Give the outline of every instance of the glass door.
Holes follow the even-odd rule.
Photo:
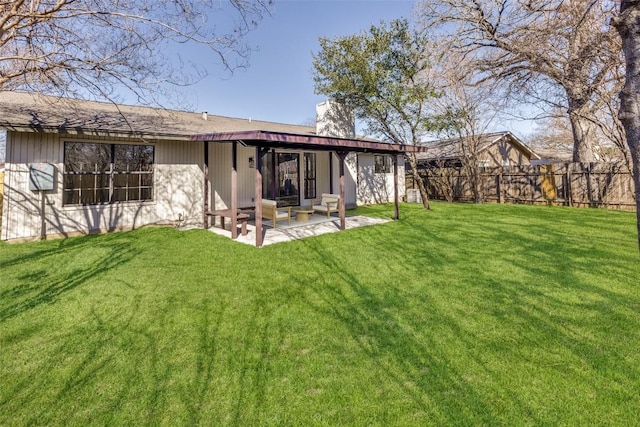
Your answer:
[[[300,167],[299,163],[300,157],[298,153],[276,153],[272,151],[265,156],[262,168],[263,178],[263,198],[274,200],[278,201],[278,206],[298,206],[300,203],[300,193],[299,189],[300,177],[299,171]]]
[[[299,153],[277,153],[277,169],[278,197],[276,198],[279,206],[296,206],[300,204],[299,183]]]

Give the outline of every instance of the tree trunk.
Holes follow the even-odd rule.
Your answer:
[[[572,107],[570,105],[569,112],[569,116],[574,140],[573,161],[580,163],[590,163],[594,161],[594,154],[593,139],[594,131],[592,122],[585,117],[586,110],[587,110],[586,106]]]
[[[424,208],[428,210],[430,209],[429,198],[428,193],[425,186],[424,181],[418,172],[417,158],[415,153],[408,153],[408,158],[411,169],[414,182],[416,182],[419,190]]]
[[[620,106],[619,117],[625,128],[627,141],[632,159],[635,190],[637,221],[638,243],[640,250],[640,0],[621,0],[620,14],[614,23],[621,35],[626,62],[626,83],[620,94]]]

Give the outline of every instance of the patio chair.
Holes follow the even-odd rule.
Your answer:
[[[328,219],[332,212],[339,212],[340,196],[335,194],[323,193],[321,200],[311,200],[311,209],[315,211],[326,213]],[[318,204],[314,203],[321,202]]]
[[[276,226],[277,220],[282,220],[286,219],[289,226],[290,225],[291,215],[291,206],[277,208],[277,201],[266,199],[262,199],[262,218],[272,220],[274,229]]]

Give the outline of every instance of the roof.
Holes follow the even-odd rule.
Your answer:
[[[534,163],[542,164],[549,163],[558,163],[573,162],[573,150],[571,149],[559,147],[540,147],[536,148],[536,152],[539,156]]]
[[[115,135],[132,136],[154,139],[189,139],[195,134],[236,131],[261,130],[281,131],[311,135],[315,134],[315,127],[268,122],[256,120],[209,115],[205,121],[202,113],[92,101],[47,96],[29,93],[4,91],[0,93],[0,127],[13,130],[51,132],[73,134]]]
[[[417,155],[418,160],[432,160],[436,159],[441,160],[457,159],[462,157],[460,138],[451,138],[432,141],[423,143],[425,150]],[[478,136],[479,142],[479,152],[484,151],[494,144],[504,139],[508,140],[521,151],[532,159],[539,159],[539,156],[535,153],[523,142],[510,132],[505,131],[501,132],[482,134]]]
[[[54,97],[22,92],[0,91],[0,127],[14,131],[113,137],[129,137],[153,140],[230,141],[238,140],[247,141],[249,145],[300,147],[315,149],[335,150],[341,147],[349,151],[400,152],[423,150],[419,147],[390,144],[368,138],[338,138],[317,135],[315,126],[295,125],[239,118],[233,118],[208,114],[141,106],[121,105],[113,103]]]

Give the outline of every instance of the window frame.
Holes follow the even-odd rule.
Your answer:
[[[317,198],[317,157],[316,153],[308,152],[304,152],[304,198],[308,200]]]
[[[152,202],[155,198],[155,146],[148,144],[127,144],[81,141],[64,141],[63,150],[63,165],[62,206],[80,206],[103,205],[122,203],[135,203]],[[107,151],[109,159],[91,159],[87,156],[89,165],[95,161],[93,170],[87,170],[71,171],[69,161],[71,146],[82,147],[82,145],[92,146],[97,153]],[[121,150],[125,150],[130,152],[129,158],[139,163],[139,168],[135,170],[130,170],[130,162],[124,161],[125,168],[121,167],[123,154],[117,152]],[[99,161],[102,160],[102,168],[98,170]],[[125,194],[122,199],[118,194]],[[93,186],[90,182],[93,176]],[[89,181],[89,185],[82,187]],[[128,153],[124,152],[125,159]],[[98,186],[98,181],[102,181]]]
[[[374,154],[374,173],[379,174],[386,174],[393,173],[393,164],[392,159],[390,155]],[[383,161],[379,161],[380,158]]]

